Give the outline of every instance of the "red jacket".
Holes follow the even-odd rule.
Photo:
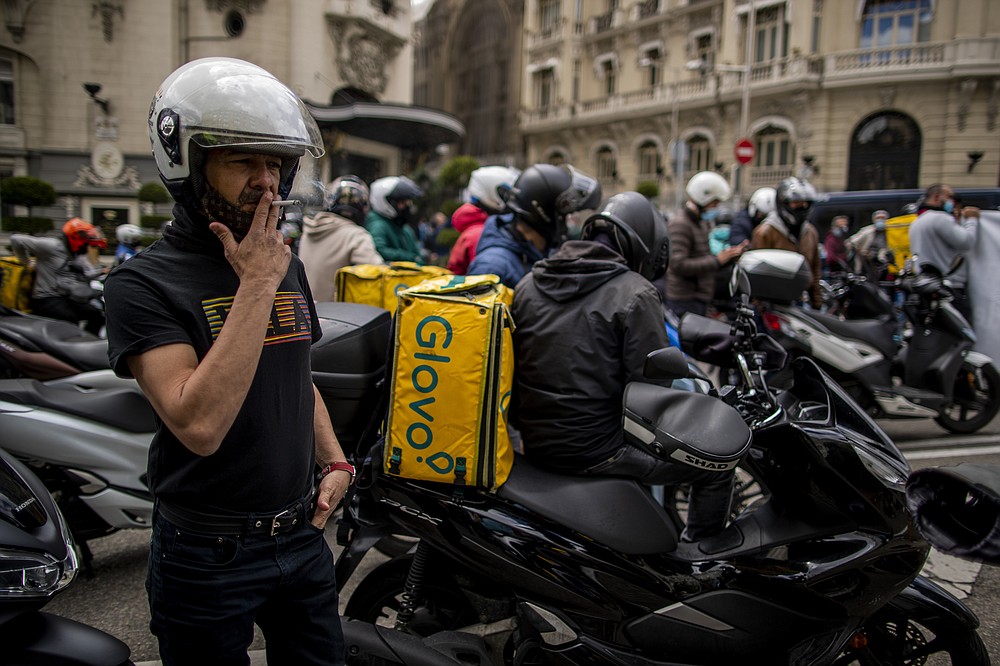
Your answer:
[[[451,219],[452,224],[460,235],[451,251],[447,265],[447,269],[458,275],[465,275],[475,255],[476,248],[488,215],[485,211],[469,203],[465,203],[454,212]]]

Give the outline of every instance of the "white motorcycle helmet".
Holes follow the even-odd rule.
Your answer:
[[[290,191],[300,156],[308,153],[317,159],[324,154],[323,141],[318,126],[302,102],[292,91],[264,69],[243,60],[221,57],[210,57],[192,61],[180,67],[166,78],[154,96],[150,109],[148,121],[152,151],[163,182],[177,201],[200,196],[202,150],[226,147],[277,155],[283,157],[279,194],[283,199]]]
[[[423,196],[423,191],[410,179],[405,176],[388,176],[372,181],[370,189],[370,205],[373,210],[386,219],[393,220],[400,216],[401,211],[396,207],[397,202],[416,199]]]
[[[731,195],[731,189],[727,180],[717,173],[710,171],[703,171],[695,174],[687,183],[686,192],[689,199],[699,207],[703,208],[715,201],[723,202],[729,199]]]
[[[470,202],[493,214],[502,212],[505,207],[503,194],[510,189],[520,174],[520,170],[512,167],[498,166],[483,166],[471,172],[468,188],[468,194]]]
[[[138,244],[142,237],[143,233],[141,228],[134,224],[123,224],[116,227],[115,232],[116,238],[119,243],[129,247],[133,247]]]
[[[776,190],[770,187],[762,187],[755,191],[751,196],[748,205],[748,212],[751,218],[764,217],[772,212],[775,208]]]

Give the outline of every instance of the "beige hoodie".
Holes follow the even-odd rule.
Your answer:
[[[381,264],[385,263],[376,250],[372,237],[367,230],[348,219],[330,212],[320,212],[314,217],[304,217],[303,232],[300,242],[298,255],[304,265],[314,300],[320,302],[335,300],[335,273],[342,267],[358,264]]]

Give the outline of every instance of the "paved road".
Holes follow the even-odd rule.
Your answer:
[[[120,638],[132,648],[134,662],[158,659],[155,641],[148,631],[148,611],[143,585],[148,547],[148,531],[127,531],[92,542],[94,555],[93,578],[81,577],[67,590],[47,606],[47,610],[100,628]],[[967,460],[1000,465],[1000,416],[977,436],[957,438],[949,436],[931,422],[886,422],[880,423],[908,455],[914,468],[952,464]],[[1000,596],[1000,568],[977,565],[934,552],[925,571],[965,601],[979,616],[982,622],[981,634],[995,663],[1000,663],[1000,606],[995,602]],[[263,646],[259,635],[254,648]],[[332,542],[332,528],[327,535]]]

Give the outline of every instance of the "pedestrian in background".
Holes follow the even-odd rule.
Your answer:
[[[423,196],[423,191],[411,180],[404,176],[389,176],[372,181],[370,189],[370,209],[365,220],[365,227],[373,238],[376,250],[386,262],[404,261],[423,264],[421,247],[413,227],[415,222],[414,201]]]
[[[86,331],[98,336],[105,324],[105,313],[90,301],[100,295],[100,291],[91,287],[90,282],[106,272],[99,259],[100,250],[106,248],[107,242],[99,228],[80,218],[72,218],[63,225],[61,235],[57,237],[11,234],[10,245],[15,256],[25,265],[31,264],[34,257],[35,276],[31,296],[31,310],[36,315],[70,322],[78,326],[82,321]]]
[[[838,215],[832,219],[830,229],[824,239],[824,248],[826,259],[826,272],[841,271],[848,269],[847,263],[848,255],[846,242],[849,231],[849,218],[844,215]]]
[[[475,256],[476,249],[486,221],[489,216],[503,214],[505,207],[503,198],[510,189],[520,173],[516,168],[502,166],[485,166],[472,171],[467,189],[469,201],[461,205],[452,215],[451,222],[460,235],[451,250],[446,267],[455,274],[464,275]]]
[[[917,256],[920,269],[948,277],[954,297],[954,305],[968,320],[972,322],[972,311],[966,292],[970,274],[966,262],[954,270],[955,262],[974,246],[977,237],[980,212],[975,206],[957,206],[954,192],[951,186],[946,184],[934,184],[927,188],[924,197],[923,210],[909,226],[909,237],[911,253]]]
[[[686,311],[705,316],[715,291],[716,277],[721,268],[736,260],[746,248],[747,242],[725,248],[713,255],[710,246],[710,236],[720,211],[719,206],[731,197],[731,189],[727,181],[719,174],[709,171],[703,171],[695,174],[688,182],[686,188],[687,200],[682,208],[669,218],[670,258],[666,278],[666,305],[679,319]]]
[[[323,140],[313,118],[299,98],[265,70],[242,60],[206,57],[181,66],[161,84],[151,106],[148,128],[158,171],[175,201],[174,218],[161,240],[116,269],[106,283],[110,362],[118,376],[134,376],[159,417],[149,456],[148,481],[156,501],[147,579],[152,633],[157,637],[163,665],[246,664],[256,622],[263,633],[268,664],[343,665],[344,657],[333,556],[323,535],[326,522],[353,480],[354,470],[346,461],[310,372],[310,346],[322,335],[304,268],[277,230],[280,209],[271,202],[288,197],[302,155],[323,156]]]
[[[376,250],[374,242],[369,232],[362,226],[369,207],[369,189],[361,179],[353,175],[346,175],[333,179],[326,187],[324,198],[324,210],[311,217],[304,217],[302,238],[299,247],[299,257],[303,262],[315,302],[335,301],[335,275],[340,268],[357,264],[384,264],[383,260]]]

